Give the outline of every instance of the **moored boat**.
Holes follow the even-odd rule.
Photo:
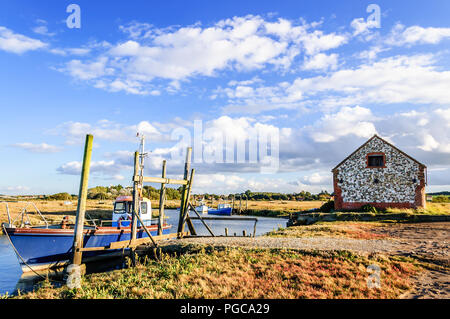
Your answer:
[[[230,205],[228,204],[219,204],[217,209],[209,209],[207,214],[214,215],[231,216],[232,214],[232,209]]]
[[[68,219],[64,218],[60,224],[50,225],[46,222],[46,226],[25,226],[15,227],[10,222],[4,229],[19,260],[23,272],[59,267],[66,265],[70,262],[73,250],[74,230],[74,225],[68,223]],[[111,221],[101,221],[100,225],[90,225],[84,227],[84,237],[83,248],[96,247],[108,247],[112,242],[131,240],[131,222],[132,196],[121,196],[116,199]],[[159,233],[157,221],[152,219],[151,201],[143,198],[139,203],[139,216],[153,237]],[[112,257],[123,254],[123,250],[111,249],[83,252],[83,262]],[[139,221],[136,235],[137,239],[149,237]],[[169,234],[172,226],[164,223],[162,227],[162,234]]]
[[[197,212],[203,214],[207,214],[209,210],[209,207],[203,202],[202,201],[200,205],[196,207]]]

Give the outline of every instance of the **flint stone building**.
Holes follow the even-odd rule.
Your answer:
[[[426,203],[425,191],[426,179],[426,166],[408,155],[378,136],[376,134],[340,163],[332,170],[334,186],[334,201],[336,210],[344,209],[357,209],[364,205],[368,204],[381,209],[390,207],[395,208],[412,208],[425,207]]]

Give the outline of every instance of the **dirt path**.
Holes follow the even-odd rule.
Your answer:
[[[402,298],[417,299],[450,299],[450,223],[430,223],[408,224],[397,224],[379,228],[374,231],[385,234],[396,241],[395,248],[389,253],[411,256],[438,266],[444,266],[437,270],[428,270],[420,274],[415,279],[415,289],[412,291],[402,296]]]

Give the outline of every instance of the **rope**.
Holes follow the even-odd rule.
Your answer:
[[[24,264],[33,272],[39,277],[43,279],[44,280],[48,279],[49,281],[54,282],[61,283],[65,283],[64,281],[54,280],[47,277],[45,277],[35,271],[23,258],[19,253],[16,248],[12,242],[8,233],[5,228],[4,224],[2,224],[2,228],[8,239],[8,240],[16,254],[20,259],[22,262]]]

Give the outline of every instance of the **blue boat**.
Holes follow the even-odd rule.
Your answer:
[[[232,209],[230,205],[228,204],[219,204],[217,209],[208,209],[208,214],[212,215],[231,216],[232,214]]]
[[[67,224],[67,219],[63,219],[62,223],[55,225],[29,227],[14,227],[10,224],[4,229],[18,258],[23,272],[27,272],[60,267],[69,264],[73,253],[74,225]],[[131,240],[131,227],[130,223],[131,215],[131,204],[132,200],[131,196],[123,196],[116,199],[113,214],[113,220],[108,222],[112,224],[109,226],[90,226],[84,226],[84,248],[95,247],[108,247],[112,242]],[[158,232],[158,224],[152,224],[151,213],[151,202],[148,200],[141,200],[139,212],[142,221],[146,226],[152,236],[156,236]],[[83,252],[83,262],[87,262],[122,255],[123,249],[106,249],[98,251],[89,251]],[[148,237],[142,225],[138,224],[137,235],[137,239]],[[162,233],[166,234],[170,233],[171,225],[164,223],[162,226]]]

